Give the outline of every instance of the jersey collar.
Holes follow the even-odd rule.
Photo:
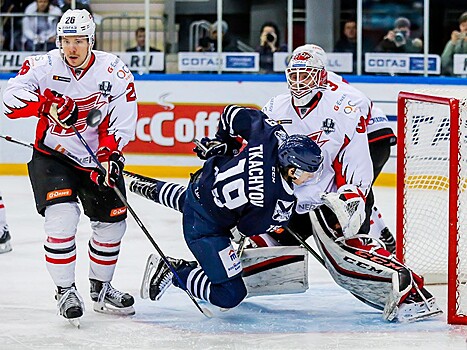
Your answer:
[[[77,69],[70,67],[69,67],[72,73],[76,80],[80,80],[91,67],[94,64],[95,60],[95,56],[93,52],[91,52],[91,56],[87,65],[84,69]]]
[[[293,100],[292,98],[292,105],[299,118],[303,119],[316,108],[323,95],[323,92],[319,91],[313,96],[313,97],[307,105],[303,106],[295,106]]]

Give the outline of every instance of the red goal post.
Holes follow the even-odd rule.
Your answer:
[[[400,92],[398,98],[397,184],[396,195],[396,256],[424,278],[427,283],[448,283],[447,319],[450,324],[467,324],[467,89],[434,89],[416,93]]]

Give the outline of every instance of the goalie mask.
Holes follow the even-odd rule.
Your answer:
[[[295,106],[306,106],[317,92],[327,88],[327,74],[323,60],[326,59],[324,51],[321,49],[322,53],[314,49],[319,47],[315,45],[305,45],[296,49],[293,53],[286,70],[286,75],[288,86],[291,92]]]
[[[90,58],[92,49],[95,41],[95,24],[91,15],[87,10],[83,9],[79,10],[67,10],[62,16],[57,25],[56,45],[60,50],[62,57],[67,65],[69,65],[64,56],[62,41],[63,37],[73,36],[86,37],[89,43],[87,56],[83,63],[78,67],[71,67],[74,68],[80,68],[86,64]]]
[[[307,136],[296,134],[288,137],[278,148],[278,155],[279,165],[284,169],[291,168],[296,168],[294,176],[296,180],[303,175],[307,175],[307,181],[313,181],[314,183],[318,182],[323,170],[323,164],[322,166],[323,159],[321,150],[319,146]]]

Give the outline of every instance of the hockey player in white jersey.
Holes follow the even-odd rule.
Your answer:
[[[367,128],[371,115],[371,100],[348,84],[330,84],[324,63],[314,51],[306,47],[294,51],[286,72],[290,93],[275,96],[262,109],[270,118],[279,121],[288,133],[305,133],[321,147],[324,159],[322,176],[318,183],[311,185],[304,184],[293,189],[297,199],[296,212],[287,226],[305,239],[313,234],[327,269],[336,282],[364,302],[383,311],[384,320],[409,321],[429,317],[440,313],[434,298],[423,286],[423,280],[400,262],[378,242],[369,238],[369,218],[372,205],[367,205],[373,179],[373,166],[369,150]],[[281,244],[291,238],[281,233],[268,238],[270,246],[276,239]]]
[[[117,262],[122,238],[126,230],[126,208],[111,187],[117,186],[123,194],[125,190],[122,172],[125,161],[121,151],[134,135],[137,115],[136,93],[132,74],[122,61],[113,54],[92,50],[95,36],[95,23],[87,10],[67,10],[57,25],[57,48],[46,54],[27,58],[15,78],[10,79],[4,92],[4,113],[9,118],[38,117],[33,155],[27,166],[35,198],[37,211],[45,217],[45,257],[47,268],[57,288],[56,297],[60,314],[70,320],[76,320],[83,315],[84,304],[75,284],[75,263],[76,257],[75,236],[80,215],[78,200],[82,203],[84,214],[91,219],[92,234],[89,243],[89,273],[91,298],[94,302],[94,311],[127,315],[134,313],[132,296],[116,289],[110,284]],[[72,125],[81,134],[106,170],[105,174],[100,172],[75,133]],[[97,108],[104,116],[97,127],[91,127],[86,122],[87,113]]]
[[[11,241],[11,237],[9,232],[9,228],[6,219],[6,211],[1,193],[0,194],[0,254],[5,253],[6,253],[12,250]]]

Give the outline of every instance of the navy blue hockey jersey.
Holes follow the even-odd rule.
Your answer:
[[[294,210],[295,201],[292,185],[288,184],[281,175],[277,166],[278,160],[278,145],[286,135],[282,127],[259,110],[245,108],[237,106],[227,106],[221,116],[216,137],[223,140],[240,136],[249,143],[236,157],[222,156],[216,156],[207,160],[203,167],[203,171],[198,186],[200,202],[204,208],[212,217],[218,225],[228,228],[237,227],[245,236],[250,236],[273,231],[279,227],[286,224]]]

